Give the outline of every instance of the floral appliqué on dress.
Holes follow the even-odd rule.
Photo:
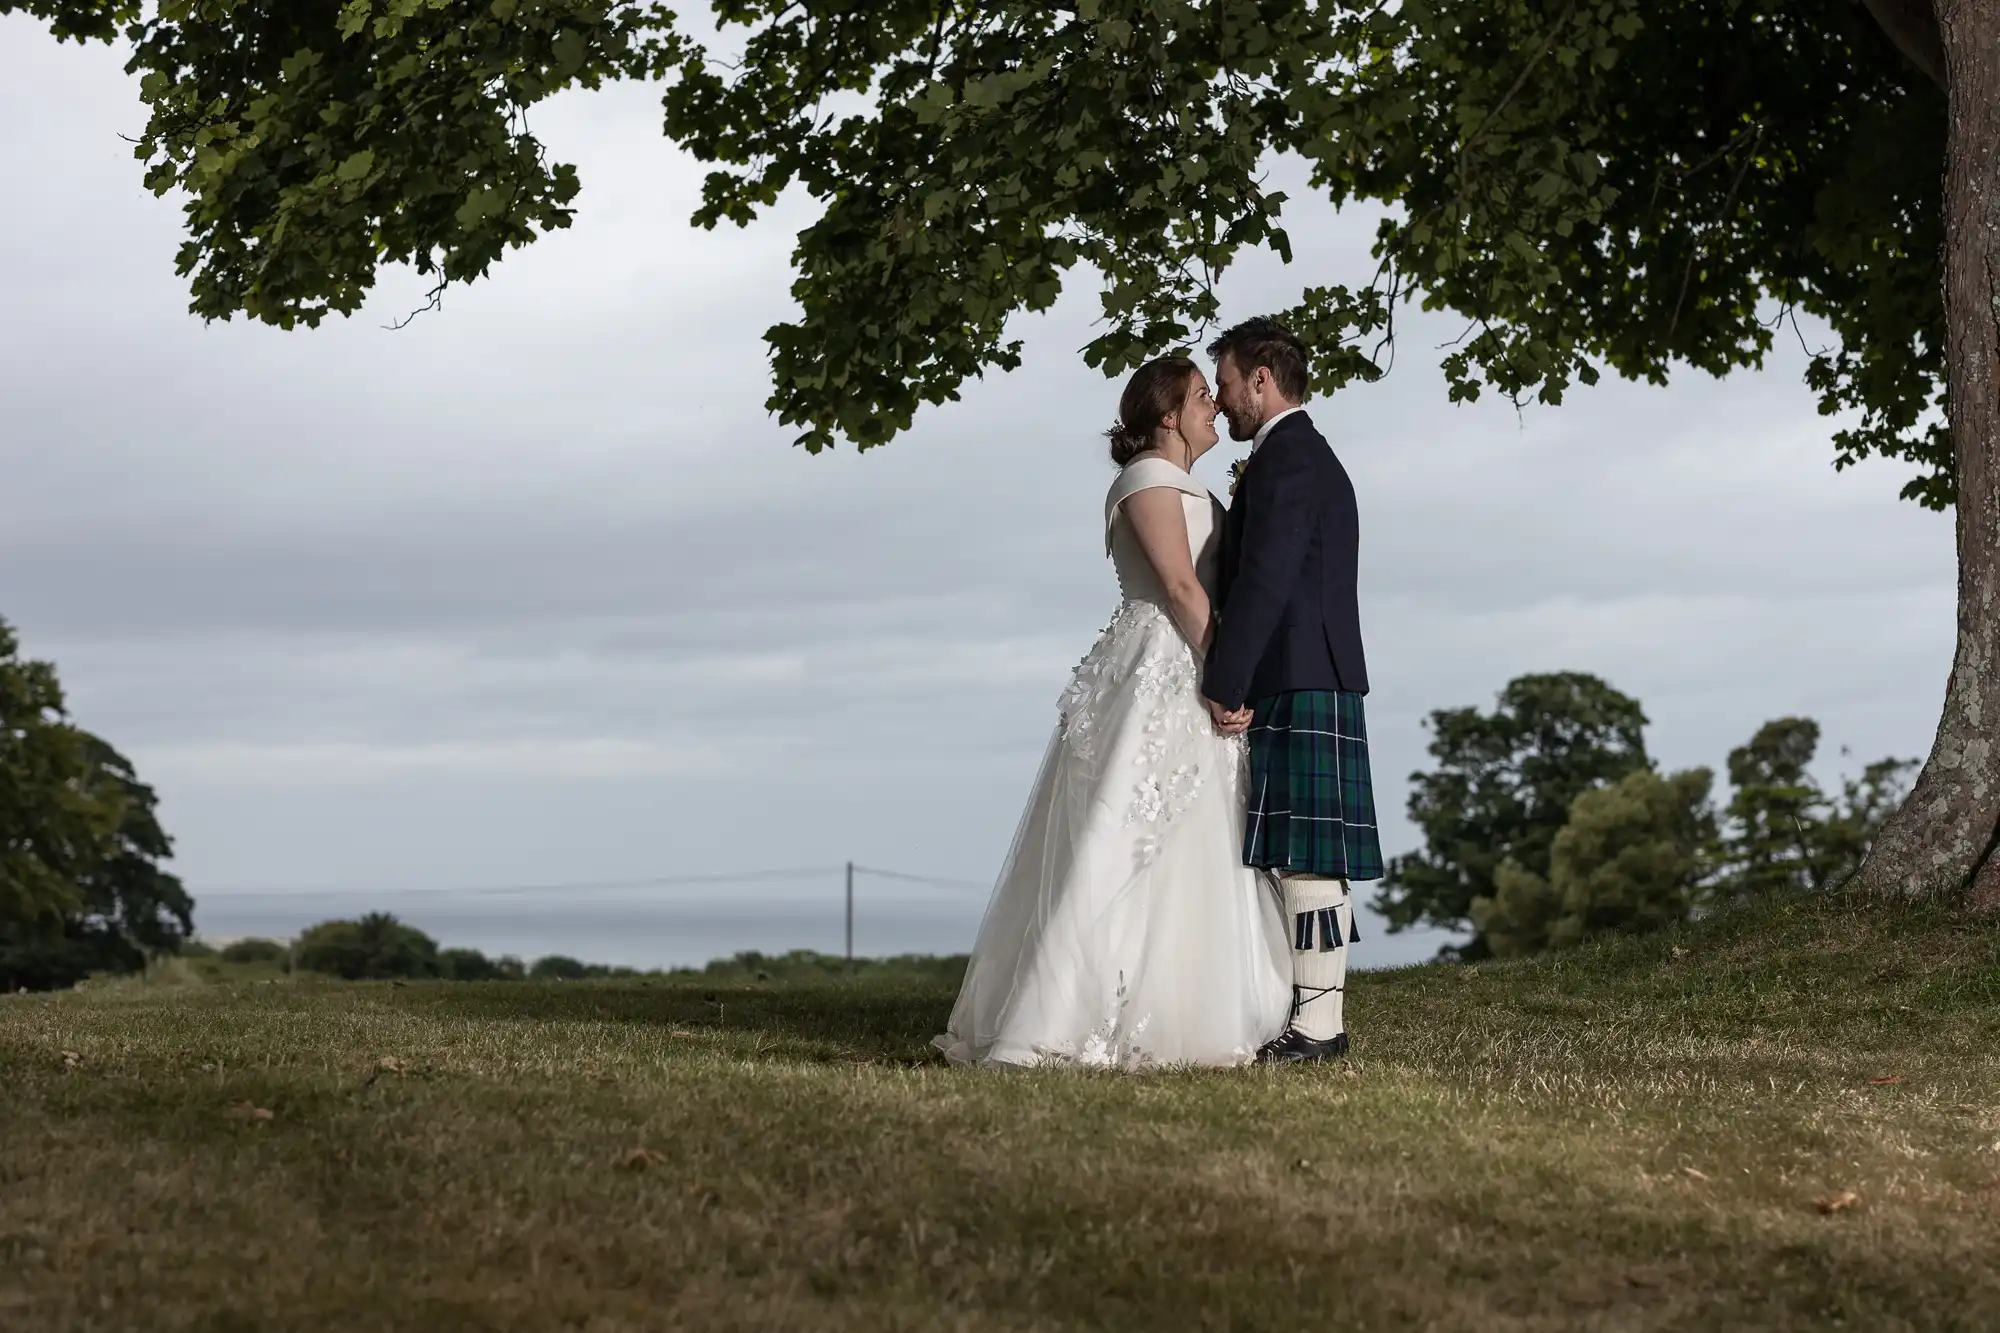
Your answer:
[[[1201,748],[1189,743],[1210,734],[1210,721],[1198,698],[1199,670],[1192,651],[1162,606],[1146,600],[1127,600],[1076,669],[1058,704],[1063,739],[1077,758],[1087,764],[1097,759],[1104,701],[1124,697],[1132,699],[1140,735],[1132,760],[1139,770],[1133,779],[1124,824],[1146,826],[1135,846],[1136,869],[1142,869],[1157,857],[1174,820],[1188,807],[1203,784]]]

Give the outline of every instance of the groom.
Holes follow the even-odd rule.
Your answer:
[[[1244,862],[1276,876],[1293,927],[1294,999],[1290,1024],[1257,1055],[1265,1063],[1315,1062],[1347,1053],[1343,1000],[1347,945],[1355,939],[1350,884],[1383,875],[1362,711],[1368,684],[1359,624],[1357,586],[1358,516],[1353,485],[1327,442],[1300,405],[1308,392],[1308,357],[1301,340],[1274,319],[1256,318],[1229,329],[1207,349],[1216,362],[1216,400],[1229,419],[1231,439],[1253,442],[1228,514],[1222,542],[1222,610],[1204,668],[1203,694],[1219,731],[1248,734],[1250,772]]]

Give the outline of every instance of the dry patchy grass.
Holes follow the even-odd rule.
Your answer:
[[[758,985],[675,983],[139,986],[0,1000],[0,1328],[28,1330],[648,1330],[1385,1329],[1990,1328],[2000,1324],[2000,1054],[2000,932],[1958,919],[1769,906],[1689,930],[1531,963],[1368,974],[1353,986],[1356,1057],[1333,1069],[1120,1075],[956,1072],[925,1050],[952,998],[943,988],[902,983]]]

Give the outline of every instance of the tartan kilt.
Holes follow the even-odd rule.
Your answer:
[[[1253,721],[1248,733],[1249,785],[1243,862],[1248,866],[1356,880],[1381,879],[1383,870],[1366,737],[1362,695],[1349,692],[1299,690],[1253,701]]]

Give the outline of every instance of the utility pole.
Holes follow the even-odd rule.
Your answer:
[[[855,866],[851,860],[846,863],[845,919],[845,956],[848,969],[852,972],[854,961],[854,882]]]

